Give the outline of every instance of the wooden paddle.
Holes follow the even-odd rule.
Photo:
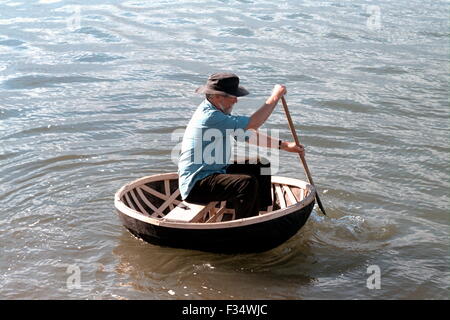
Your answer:
[[[292,135],[297,146],[299,146],[300,145],[298,137],[290,115],[286,101],[284,97],[285,96],[281,97],[281,98],[283,106],[288,122]],[[302,156],[299,152],[299,156],[303,165],[306,174],[311,185],[315,186],[310,172],[309,170],[304,156]],[[326,213],[319,197],[318,191],[316,187],[316,199],[319,206],[319,207],[324,215],[326,215]]]

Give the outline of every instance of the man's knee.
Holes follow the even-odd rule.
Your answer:
[[[243,175],[240,182],[241,186],[241,192],[254,196],[256,196],[258,188],[258,180],[255,176],[251,175]]]

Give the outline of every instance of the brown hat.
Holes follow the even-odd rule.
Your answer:
[[[246,89],[239,85],[239,77],[232,73],[213,73],[208,79],[205,85],[200,87],[196,89],[195,93],[212,94],[229,95],[237,97],[242,96],[248,95],[249,93]]]

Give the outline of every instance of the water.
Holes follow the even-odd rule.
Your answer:
[[[0,2],[0,244],[0,297],[4,299],[448,299],[450,282],[449,261],[449,115],[448,92],[449,58],[448,1],[249,1],[58,1],[52,0],[29,1],[13,0]],[[252,94],[240,100],[234,111],[248,115],[263,103],[275,83],[285,83],[288,89],[287,100],[302,143],[306,145],[307,160],[328,215],[324,218],[316,208],[302,231],[280,247],[261,254],[225,255],[158,247],[136,240],[122,227],[114,211],[113,195],[123,184],[146,175],[177,170],[169,155],[177,142],[171,139],[172,130],[183,129],[201,98],[192,92],[212,73],[224,70],[236,72]],[[296,155],[283,154],[278,174],[306,179]],[[291,137],[280,105],[263,128],[278,130],[284,140]],[[368,289],[370,265],[380,269],[380,289]]]

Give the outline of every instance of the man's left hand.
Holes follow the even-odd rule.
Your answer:
[[[303,145],[299,145],[297,146],[295,142],[289,142],[283,141],[281,144],[281,149],[285,151],[291,152],[298,153],[303,157],[305,156],[305,149]]]

